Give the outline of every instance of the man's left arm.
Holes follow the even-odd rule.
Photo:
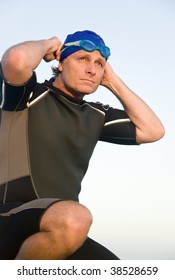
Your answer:
[[[104,75],[101,84],[107,88],[119,99],[123,106],[127,114],[136,127],[136,140],[138,144],[147,143],[156,141],[160,139],[164,136],[165,131],[163,125],[159,119],[148,105],[130,89],[128,87],[114,72],[112,68],[107,61],[105,68]]]

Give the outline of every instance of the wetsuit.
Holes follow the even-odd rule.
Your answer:
[[[98,140],[119,144],[127,144],[132,145],[136,144],[135,135],[135,127],[123,110],[114,109],[99,103],[87,102],[84,100],[77,100],[67,95],[53,86],[53,80],[47,81],[41,84],[37,83],[35,72],[32,77],[26,84],[19,86],[14,86],[3,79],[2,72],[0,78],[0,188],[0,259],[7,259],[14,258],[22,242],[30,235],[35,232],[39,231],[39,223],[41,216],[47,207],[56,201],[68,199],[78,201],[78,197],[81,190],[81,182],[87,170],[90,159],[96,144]],[[28,218],[27,224],[20,230],[20,225]],[[14,250],[10,249],[14,246],[14,239],[16,243]],[[19,227],[17,231],[11,229]],[[9,249],[6,248],[11,244]]]

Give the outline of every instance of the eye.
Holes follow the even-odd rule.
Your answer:
[[[104,63],[103,63],[100,61],[96,61],[96,65],[102,68],[104,67]]]
[[[79,60],[84,61],[87,59],[85,56],[83,56],[79,58]]]

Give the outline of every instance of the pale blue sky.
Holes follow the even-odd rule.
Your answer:
[[[1,14],[0,21],[1,30],[0,37],[0,57],[9,46],[22,41],[48,38],[56,35],[63,41],[68,34],[78,30],[90,29],[100,34],[111,49],[112,54],[109,61],[119,76],[124,80],[127,85],[148,103],[161,119],[166,129],[166,135],[161,141],[151,144],[142,145],[138,147],[129,147],[103,143],[99,143],[90,162],[89,169],[83,182],[83,187],[80,200],[92,210],[94,218],[94,223],[90,232],[90,236],[105,245],[123,259],[175,259],[175,165],[174,161],[175,151],[175,119],[174,115],[175,87],[175,0],[110,0],[106,1],[92,0],[84,1],[76,0],[58,1],[32,0],[28,1],[18,0],[0,0],[0,7]],[[96,93],[87,99],[97,100],[115,107],[121,107],[118,101],[109,91],[100,87]],[[42,62],[37,71],[39,82],[51,76],[50,68],[52,64]]]

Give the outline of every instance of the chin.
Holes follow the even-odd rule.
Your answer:
[[[96,91],[93,91],[89,92],[85,92],[84,95],[89,95],[94,93]]]
[[[87,88],[89,89],[85,88],[87,89],[84,88],[84,90],[82,89],[83,90],[79,92],[81,92],[85,95],[88,95],[94,93],[97,89],[98,87],[94,88]]]

